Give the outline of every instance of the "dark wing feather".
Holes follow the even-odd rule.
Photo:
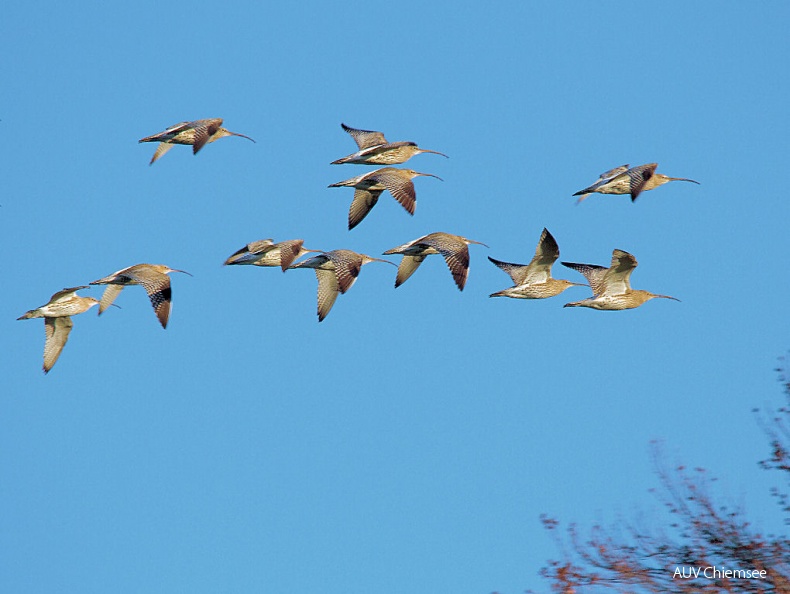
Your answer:
[[[280,248],[280,263],[282,271],[284,271],[291,265],[301,252],[303,244],[303,240],[299,239],[294,240],[289,240],[281,242],[278,244]]]
[[[219,118],[203,120],[201,120],[194,122],[194,127],[195,135],[193,145],[193,154],[195,154],[203,148],[219,130],[222,124],[223,120]]]
[[[341,124],[342,129],[351,135],[360,150],[387,143],[383,133],[379,132],[352,128],[342,123]]]
[[[627,174],[629,178],[629,188],[632,202],[635,201],[643,190],[646,184],[654,174],[657,167],[656,163],[649,164],[638,166],[628,170]]]
[[[383,190],[375,190],[355,189],[354,197],[349,211],[348,226],[349,230],[358,225],[368,214],[376,204]]]
[[[327,254],[333,262],[335,266],[335,273],[339,292],[344,293],[349,290],[356,280],[360,272],[362,264],[361,259],[358,255],[352,253],[348,253],[344,250],[339,250]]]
[[[527,279],[528,265],[504,262],[504,261],[497,260],[489,256],[488,259],[496,266],[508,274],[512,281],[517,286],[523,283]]]
[[[595,297],[596,296],[600,295],[605,287],[604,281],[604,277],[609,269],[603,266],[566,262],[562,262],[562,265],[573,269],[583,274],[588,281]]]
[[[404,208],[413,216],[416,206],[416,192],[412,180],[399,174],[399,170],[391,168],[385,168],[368,177],[370,180],[374,180],[383,185]]]
[[[167,274],[156,272],[147,272],[146,274],[138,276],[136,279],[145,289],[148,295],[155,313],[163,328],[166,328],[170,314],[172,294],[170,279]]]
[[[421,242],[439,251],[443,256],[459,290],[463,290],[468,276],[469,258],[469,253],[467,245],[464,241],[453,236],[443,234],[437,235],[432,234],[422,239]]]

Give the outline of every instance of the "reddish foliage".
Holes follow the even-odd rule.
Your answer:
[[[744,511],[716,502],[710,488],[715,479],[708,476],[704,469],[690,470],[681,465],[671,472],[663,467],[658,446],[654,444],[654,459],[661,488],[655,492],[672,518],[668,523],[672,534],[627,525],[625,530],[594,525],[585,540],[574,523],[561,532],[559,520],[543,515],[541,519],[544,527],[551,532],[562,556],[562,560],[549,560],[540,574],[550,582],[551,591],[565,594],[602,591],[637,592],[715,593],[733,592],[790,594],[790,539],[772,534],[764,535],[751,529]],[[787,403],[759,421],[769,440],[770,456],[758,464],[766,470],[778,471],[786,483],[785,489],[775,488],[770,491],[786,514],[786,523],[790,524],[790,497],[786,489],[790,482],[790,385],[784,364],[779,370]],[[704,575],[680,578],[675,570],[712,567],[718,568],[765,571],[765,579],[728,578],[725,574],[707,579]]]

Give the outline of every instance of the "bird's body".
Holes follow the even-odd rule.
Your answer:
[[[378,165],[390,165],[406,163],[412,156],[421,153],[431,153],[448,157],[442,153],[435,151],[418,148],[415,142],[403,141],[390,143],[386,141],[384,135],[380,132],[356,129],[341,123],[341,127],[352,136],[360,150],[357,152],[332,162],[331,164],[341,164],[348,163]]]
[[[467,239],[461,236],[440,232],[435,232],[384,252],[384,255],[401,254],[403,258],[398,268],[395,284],[396,288],[402,284],[412,275],[427,256],[433,254],[441,254],[444,258],[459,290],[463,290],[467,279],[470,258],[469,257],[468,245],[473,243],[483,245],[483,243]]]
[[[590,193],[613,194],[630,194],[632,202],[636,200],[641,192],[651,190],[671,181],[684,181],[699,184],[697,181],[685,178],[670,177],[656,172],[657,163],[651,163],[631,168],[627,165],[617,167],[602,174],[594,184],[573,194],[579,197],[577,203],[583,201]]]
[[[318,305],[317,309],[319,322],[323,321],[333,306],[338,294],[347,292],[355,282],[363,265],[375,261],[391,263],[386,260],[375,258],[349,250],[341,249],[322,253],[290,266],[290,268],[314,268],[318,283]]]
[[[621,310],[635,308],[654,298],[662,298],[680,301],[673,297],[652,293],[642,290],[633,290],[630,285],[630,278],[631,274],[638,264],[634,256],[617,248],[613,252],[610,268],[596,265],[562,262],[562,264],[583,274],[588,281],[593,292],[593,297],[579,301],[565,304],[564,307],[587,307],[600,310]]]
[[[251,137],[229,131],[222,127],[223,120],[219,118],[213,118],[180,123],[170,127],[162,132],[140,139],[138,143],[149,142],[160,142],[149,164],[152,164],[177,144],[193,146],[193,154],[197,154],[203,146],[226,136],[239,136],[255,142]]]
[[[134,285],[141,285],[146,290],[154,310],[163,328],[166,328],[170,314],[172,293],[170,279],[168,275],[171,272],[180,272],[190,274],[185,271],[170,268],[164,265],[154,264],[139,264],[118,271],[108,276],[89,283],[93,285],[108,285],[100,302],[99,314],[103,313],[114,301],[125,286]]]
[[[224,265],[251,265],[267,267],[280,267],[284,271],[289,268],[294,261],[308,253],[320,251],[303,248],[303,240],[299,239],[274,243],[272,239],[265,239],[250,243],[233,254],[225,261]]]
[[[355,187],[354,197],[349,212],[349,229],[353,228],[361,222],[375,205],[384,190],[388,190],[409,214],[413,215],[416,205],[416,193],[412,179],[418,176],[428,176],[439,178],[433,174],[421,173],[408,169],[401,169],[390,167],[385,167],[353,178],[332,184],[328,187]]]
[[[490,261],[510,276],[514,283],[513,287],[492,293],[489,297],[496,297],[500,296],[523,299],[540,299],[552,297],[561,293],[571,286],[580,284],[561,279],[556,279],[551,276],[551,267],[559,256],[559,248],[553,236],[544,228],[536,249],[535,254],[530,263],[526,265],[522,265],[505,262],[489,257]]]
[[[44,317],[46,338],[45,342],[43,369],[44,373],[48,373],[57,361],[68,339],[73,323],[70,316],[82,313],[100,303],[95,298],[77,296],[75,292],[88,286],[80,286],[78,287],[66,288],[54,294],[48,303],[38,308],[27,312],[18,318],[18,320],[40,318]]]

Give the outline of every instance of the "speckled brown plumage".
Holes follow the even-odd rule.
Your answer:
[[[561,279],[555,279],[551,277],[551,267],[560,255],[559,248],[553,236],[544,228],[538,243],[534,256],[529,264],[523,265],[505,262],[489,257],[490,261],[510,276],[514,283],[513,287],[492,293],[489,297],[496,297],[500,296],[524,299],[540,299],[552,297],[561,293],[571,286],[580,284]]]
[[[151,165],[169,151],[175,144],[193,145],[193,154],[197,154],[205,145],[226,136],[238,136],[256,142],[251,138],[242,134],[232,132],[222,127],[223,120],[219,118],[211,118],[179,123],[159,133],[140,139],[138,143],[149,142],[160,142],[149,164]]]
[[[655,294],[642,290],[633,290],[630,285],[630,276],[638,264],[636,259],[632,254],[615,248],[612,255],[610,268],[596,265],[561,262],[565,266],[573,269],[583,274],[588,281],[593,292],[593,297],[579,301],[565,304],[564,307],[586,307],[602,310],[621,310],[635,308],[654,298],[663,298],[679,301],[678,299],[665,295]]]
[[[279,266],[284,271],[289,268],[294,261],[306,254],[321,251],[303,248],[303,239],[288,240],[276,243],[271,238],[252,242],[238,250],[225,261],[224,265],[252,265],[266,267],[272,267]]]
[[[324,320],[333,306],[338,294],[347,292],[355,282],[363,265],[375,261],[390,263],[386,260],[375,258],[346,249],[340,249],[321,253],[289,267],[292,268],[314,268],[318,284],[318,301],[317,310],[319,322]]]
[[[620,166],[602,174],[596,182],[590,186],[573,194],[575,196],[580,196],[577,203],[583,201],[590,193],[613,194],[630,194],[632,202],[636,200],[641,192],[651,190],[670,181],[684,181],[699,184],[696,180],[684,178],[670,177],[662,174],[656,173],[657,163],[650,163],[631,168],[627,165]]]
[[[418,176],[428,176],[439,178],[433,174],[421,173],[408,169],[401,169],[390,167],[385,167],[353,178],[332,184],[328,187],[355,187],[354,197],[349,211],[348,224],[349,229],[354,228],[364,219],[376,203],[384,190],[388,190],[409,214],[413,215],[416,207],[416,193],[412,179]]]
[[[66,288],[52,295],[48,303],[38,308],[27,312],[18,318],[18,320],[39,318],[43,317],[45,324],[45,343],[43,359],[43,373],[48,373],[57,361],[67,341],[73,325],[70,316],[82,313],[99,303],[95,298],[77,296],[75,292],[88,286],[80,286],[78,287]]]
[[[418,148],[413,141],[387,142],[383,134],[379,132],[352,128],[341,123],[342,129],[351,135],[360,150],[357,152],[332,162],[331,164],[342,164],[347,163],[381,165],[389,165],[406,163],[412,156],[421,153],[432,153],[447,156],[436,151]]]
[[[395,287],[400,286],[412,275],[427,256],[433,254],[442,254],[459,290],[463,290],[468,276],[469,260],[468,244],[476,244],[485,245],[485,244],[456,235],[440,232],[435,232],[384,252],[385,255],[398,254],[404,255],[396,275]]]
[[[103,313],[114,301],[125,285],[141,285],[146,290],[154,310],[163,328],[167,328],[171,307],[172,293],[170,279],[167,275],[172,272],[180,272],[190,275],[186,271],[174,269],[158,264],[139,264],[118,271],[108,276],[90,283],[92,285],[108,285],[100,302],[99,314]]]

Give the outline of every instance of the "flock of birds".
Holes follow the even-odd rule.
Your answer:
[[[489,295],[523,299],[541,299],[556,296],[572,286],[590,286],[593,295],[583,300],[566,303],[565,307],[586,307],[602,310],[621,310],[635,308],[654,298],[678,299],[668,296],[630,288],[630,277],[637,264],[636,258],[628,252],[614,249],[610,266],[562,262],[565,266],[580,272],[590,284],[578,283],[551,277],[551,269],[561,253],[554,237],[544,227],[532,260],[527,264],[508,263],[489,257],[491,262],[510,276],[515,285]],[[147,293],[160,324],[166,329],[170,313],[172,293],[169,274],[173,272],[189,273],[158,264],[136,264],[90,283],[107,286],[101,300],[77,295],[77,291],[89,285],[66,288],[54,294],[47,304],[27,312],[18,319],[45,318],[45,339],[43,370],[47,374],[55,363],[67,341],[73,325],[71,316],[83,313],[99,304],[99,315],[109,308],[125,286],[141,285]],[[354,187],[354,195],[349,212],[348,226],[351,230],[366,217],[386,189],[410,215],[415,212],[416,194],[413,179],[419,176],[439,176],[394,167],[421,153],[445,154],[420,148],[412,141],[388,142],[381,132],[357,129],[340,124],[355,141],[359,150],[331,164],[386,165],[371,172],[332,184],[328,187]],[[328,251],[305,249],[301,239],[278,242],[266,239],[247,244],[229,257],[224,265],[251,265],[289,269],[308,268],[314,270],[318,281],[318,322],[327,316],[339,295],[347,292],[355,282],[363,265],[376,261],[396,265],[390,261],[343,249]],[[463,290],[468,276],[470,244],[486,244],[448,233],[436,232],[385,251],[383,255],[402,255],[395,281],[395,288],[403,284],[429,255],[442,254],[459,290]],[[623,165],[601,174],[596,182],[575,194],[580,202],[592,193],[630,195],[632,202],[642,193],[671,181],[699,182],[690,179],[669,177],[656,172],[657,163],[635,166]],[[159,142],[158,146],[149,164],[153,164],[177,144],[192,146],[195,155],[207,144],[227,136],[239,136],[255,142],[252,138],[224,129],[220,117],[179,123],[157,134],[143,138],[139,142]],[[311,252],[317,255],[297,261]]]

